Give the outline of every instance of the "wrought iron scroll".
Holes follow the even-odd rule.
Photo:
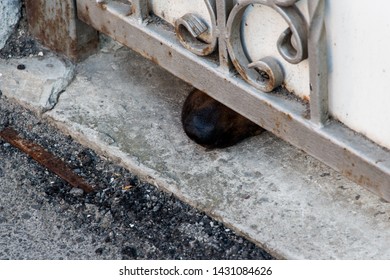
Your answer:
[[[270,92],[283,83],[284,79],[284,75],[283,70],[276,58],[270,57],[263,58],[258,61],[250,61],[243,48],[241,38],[241,23],[245,12],[248,7],[253,4],[261,4],[272,8],[282,16],[289,26],[280,36],[276,44],[278,50],[283,59],[293,64],[297,64],[308,57],[307,40],[307,27],[304,19],[301,13],[295,4],[297,1],[258,0],[252,1],[247,0],[237,3],[231,12],[227,24],[227,45],[229,54],[236,69],[246,81],[255,87],[265,92]]]
[[[216,48],[217,44],[216,24],[216,12],[215,1],[209,0],[204,0],[208,10],[210,16],[211,22],[211,26],[207,26],[206,22],[202,18],[195,14],[189,13],[178,19],[175,23],[175,30],[178,38],[182,45],[189,50],[194,53],[200,56],[206,56],[214,52]],[[203,41],[199,36],[208,30],[211,34],[211,42],[209,43]]]
[[[250,60],[244,50],[241,35],[241,29],[244,13],[250,5],[257,4],[265,5],[277,11],[289,26],[279,37],[275,45],[281,57],[290,64],[297,64],[309,57],[310,73],[310,104],[311,118],[314,123],[320,125],[324,124],[328,118],[327,60],[325,19],[325,0],[307,0],[309,15],[309,25],[295,4],[300,0],[240,0],[234,6],[232,0],[205,0],[212,23],[210,27],[199,16],[192,14],[187,14],[178,20],[175,25],[177,35],[183,46],[197,55],[206,56],[215,51],[217,43],[219,40],[220,61],[224,69],[231,62],[243,79],[256,88],[264,92],[270,92],[283,83],[285,73],[280,61],[274,57],[265,57],[255,61]],[[200,34],[207,31],[211,33],[211,43],[204,42],[198,38]],[[226,57],[228,53],[230,60]]]

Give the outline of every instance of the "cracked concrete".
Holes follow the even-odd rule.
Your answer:
[[[9,61],[0,63],[1,83],[0,88],[4,94],[25,104],[39,112],[43,112],[54,104],[49,101],[51,95],[47,85],[56,86],[56,79],[65,82],[57,88],[65,89],[54,108],[42,115],[47,119],[83,143],[112,158],[145,179],[216,218],[277,256],[290,259],[390,259],[390,204],[382,200],[306,154],[267,132],[224,150],[208,151],[190,141],[183,132],[180,121],[180,107],[192,87],[126,48],[107,48],[77,65],[76,70],[55,57]],[[15,70],[19,63],[26,64],[26,71]],[[77,73],[71,83],[65,88],[65,84],[70,81],[73,73]]]
[[[43,113],[53,108],[56,104],[60,95],[67,87],[74,77],[75,73],[75,66],[72,64],[53,55],[49,55],[44,58],[39,56],[27,58],[4,60],[0,64],[0,87],[5,96],[13,97],[39,113]]]

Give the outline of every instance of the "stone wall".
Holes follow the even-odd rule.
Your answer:
[[[3,48],[7,40],[12,33],[20,18],[21,14],[21,0],[0,0],[0,50]]]

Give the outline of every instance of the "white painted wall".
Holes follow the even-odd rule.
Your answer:
[[[329,67],[330,77],[329,81],[330,93],[330,107],[332,115],[351,128],[365,135],[381,145],[390,148],[390,36],[390,1],[372,0],[368,2],[361,0],[327,0],[327,17],[326,21],[327,27],[329,51]]]
[[[390,1],[378,0],[367,1],[359,0],[327,0],[326,23],[328,38],[329,64],[329,86],[330,112],[334,117],[354,130],[365,135],[382,146],[390,148],[390,88]],[[254,60],[270,55],[278,58],[282,64],[286,75],[286,87],[300,98],[309,98],[309,74],[308,61],[304,61],[297,65],[292,65],[283,60],[276,49],[276,41],[287,25],[283,19],[278,13],[266,6],[255,5],[246,12],[243,22],[243,39],[247,47],[248,54]],[[149,0],[155,13],[173,24],[176,19],[189,12],[196,13],[202,16],[209,25],[211,23],[204,0]],[[307,0],[301,0],[297,4],[308,21]]]

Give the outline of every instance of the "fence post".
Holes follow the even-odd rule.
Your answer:
[[[98,34],[96,30],[77,19],[76,12],[76,0],[64,0],[60,1],[52,0],[25,0],[26,11],[29,29],[33,36],[37,38],[42,44],[54,51],[65,55],[75,61],[81,60],[95,51],[98,45]]]

